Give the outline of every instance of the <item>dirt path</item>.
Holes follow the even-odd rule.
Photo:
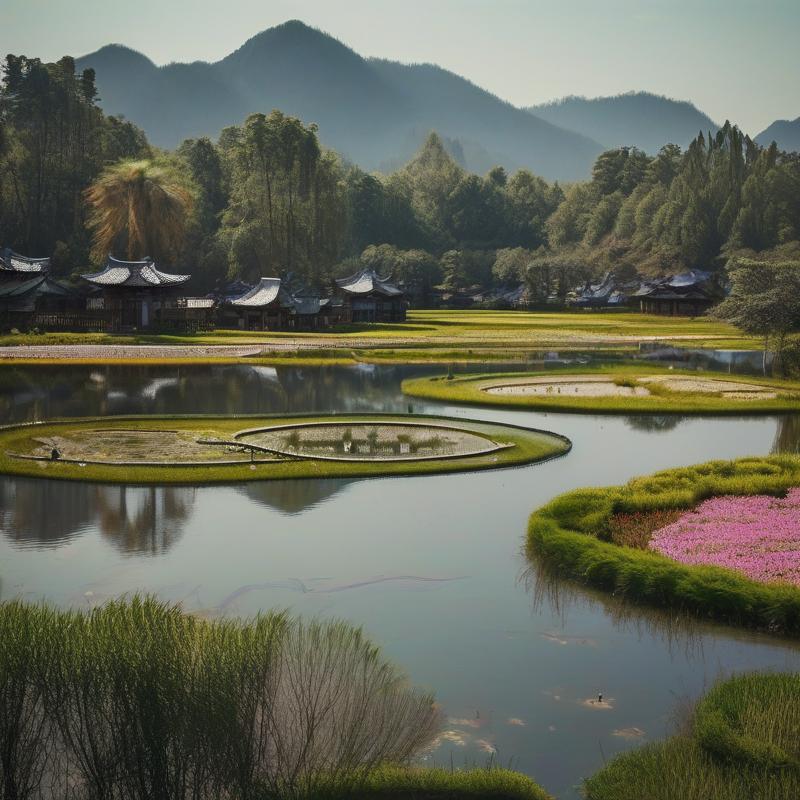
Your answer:
[[[268,339],[238,344],[187,344],[165,345],[113,344],[72,344],[0,346],[0,360],[44,359],[75,360],[206,359],[277,355],[288,352],[338,349],[349,350],[389,349],[399,347],[465,349],[496,349],[533,350],[551,347],[597,347],[619,345],[636,345],[643,342],[680,342],[688,345],[697,340],[709,340],[708,336],[694,334],[666,336],[602,335],[579,333],[559,334],[548,331],[532,335],[528,332],[514,335],[506,332],[496,336],[432,336],[420,337],[408,336],[380,337],[336,336],[304,336]]]

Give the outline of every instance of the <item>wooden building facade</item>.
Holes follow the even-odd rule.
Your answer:
[[[81,276],[92,287],[86,302],[87,311],[103,319],[106,330],[117,332],[156,329],[171,329],[185,331],[203,330],[212,326],[213,316],[213,300],[206,298],[195,298],[183,296],[179,290],[189,279],[189,275],[177,275],[161,271],[150,258],[139,261],[123,261],[110,256],[101,271]]]
[[[366,269],[347,278],[337,280],[334,295],[334,302],[341,310],[341,315],[344,322],[364,323],[381,322],[405,322],[407,303],[405,293],[387,278],[381,278],[374,270]]]

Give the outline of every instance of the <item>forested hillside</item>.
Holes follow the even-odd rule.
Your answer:
[[[55,274],[64,276],[87,268],[91,249],[84,192],[105,169],[126,158],[151,163],[192,198],[184,238],[167,251],[135,254],[153,256],[167,267],[194,275],[194,291],[205,291],[235,277],[247,280],[290,272],[319,287],[366,264],[405,282],[419,299],[435,284],[454,291],[471,286],[514,286],[526,281],[535,299],[543,300],[603,272],[659,274],[691,268],[722,269],[730,255],[760,253],[762,259],[796,257],[800,247],[800,156],[757,145],[728,122],[714,135],[699,134],[685,150],[672,143],[653,156],[630,146],[608,150],[597,157],[589,180],[562,186],[522,169],[510,172],[498,165],[480,175],[463,168],[458,144],[431,133],[411,160],[387,174],[366,172],[322,145],[326,133],[313,124],[278,111],[254,113],[212,138],[187,138],[172,152],[153,149],[137,126],[101,112],[92,70],[77,71],[69,57],[53,64],[10,55],[5,62],[0,100],[0,243],[31,255],[52,255]]]

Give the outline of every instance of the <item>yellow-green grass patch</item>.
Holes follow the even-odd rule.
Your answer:
[[[227,417],[199,416],[150,416],[71,419],[10,426],[0,430],[0,473],[60,479],[126,483],[213,483],[272,479],[354,477],[427,474],[516,466],[545,460],[567,453],[571,445],[565,436],[511,425],[420,415],[363,414],[326,416],[308,415],[285,417],[264,415]],[[402,454],[402,458],[350,460],[286,456],[265,449],[240,452],[237,445],[248,444],[245,438],[235,438],[241,431],[285,425],[303,426],[336,422],[406,426],[411,425],[440,426],[443,431],[459,431],[486,442],[486,449],[472,454],[447,453],[437,456]],[[181,442],[191,440],[198,449],[197,440],[222,442],[224,464],[219,457],[197,461],[195,450],[182,452]],[[51,461],[48,456],[54,446],[60,453],[64,441],[76,442],[72,461],[67,453]],[[113,436],[120,442],[131,441],[126,452],[114,452]],[[93,435],[96,440],[94,454],[91,448]],[[147,463],[141,463],[140,455],[146,455]],[[160,445],[158,432],[164,432]]]
[[[541,410],[586,413],[638,413],[725,414],[779,413],[800,410],[800,383],[780,379],[731,375],[697,370],[669,369],[647,363],[628,365],[610,364],[510,373],[451,375],[406,379],[402,385],[403,392],[411,396],[451,403],[500,406]]]

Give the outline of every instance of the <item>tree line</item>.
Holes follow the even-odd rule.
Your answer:
[[[5,59],[0,97],[0,231],[6,244],[31,255],[52,255],[55,274],[82,271],[109,250],[128,258],[153,257],[169,268],[194,274],[196,291],[208,290],[236,277],[248,280],[290,272],[315,286],[368,265],[405,283],[421,303],[434,285],[453,291],[473,286],[496,287],[526,284],[534,300],[566,295],[572,286],[612,269],[619,275],[660,274],[694,268],[719,270],[734,256],[790,261],[800,253],[800,156],[758,146],[728,122],[716,133],[700,133],[685,151],[669,143],[654,158],[631,146],[610,150],[598,156],[590,180],[563,186],[548,182],[524,169],[510,175],[500,166],[483,176],[468,173],[458,162],[458,153],[433,132],[410,163],[388,175],[368,174],[321,145],[318,128],[277,111],[251,114],[241,125],[225,128],[215,142],[206,137],[186,140],[173,152],[149,146],[144,133],[130,122],[102,113],[92,69],[76,76],[72,58],[46,65],[37,59],[10,55]]]

